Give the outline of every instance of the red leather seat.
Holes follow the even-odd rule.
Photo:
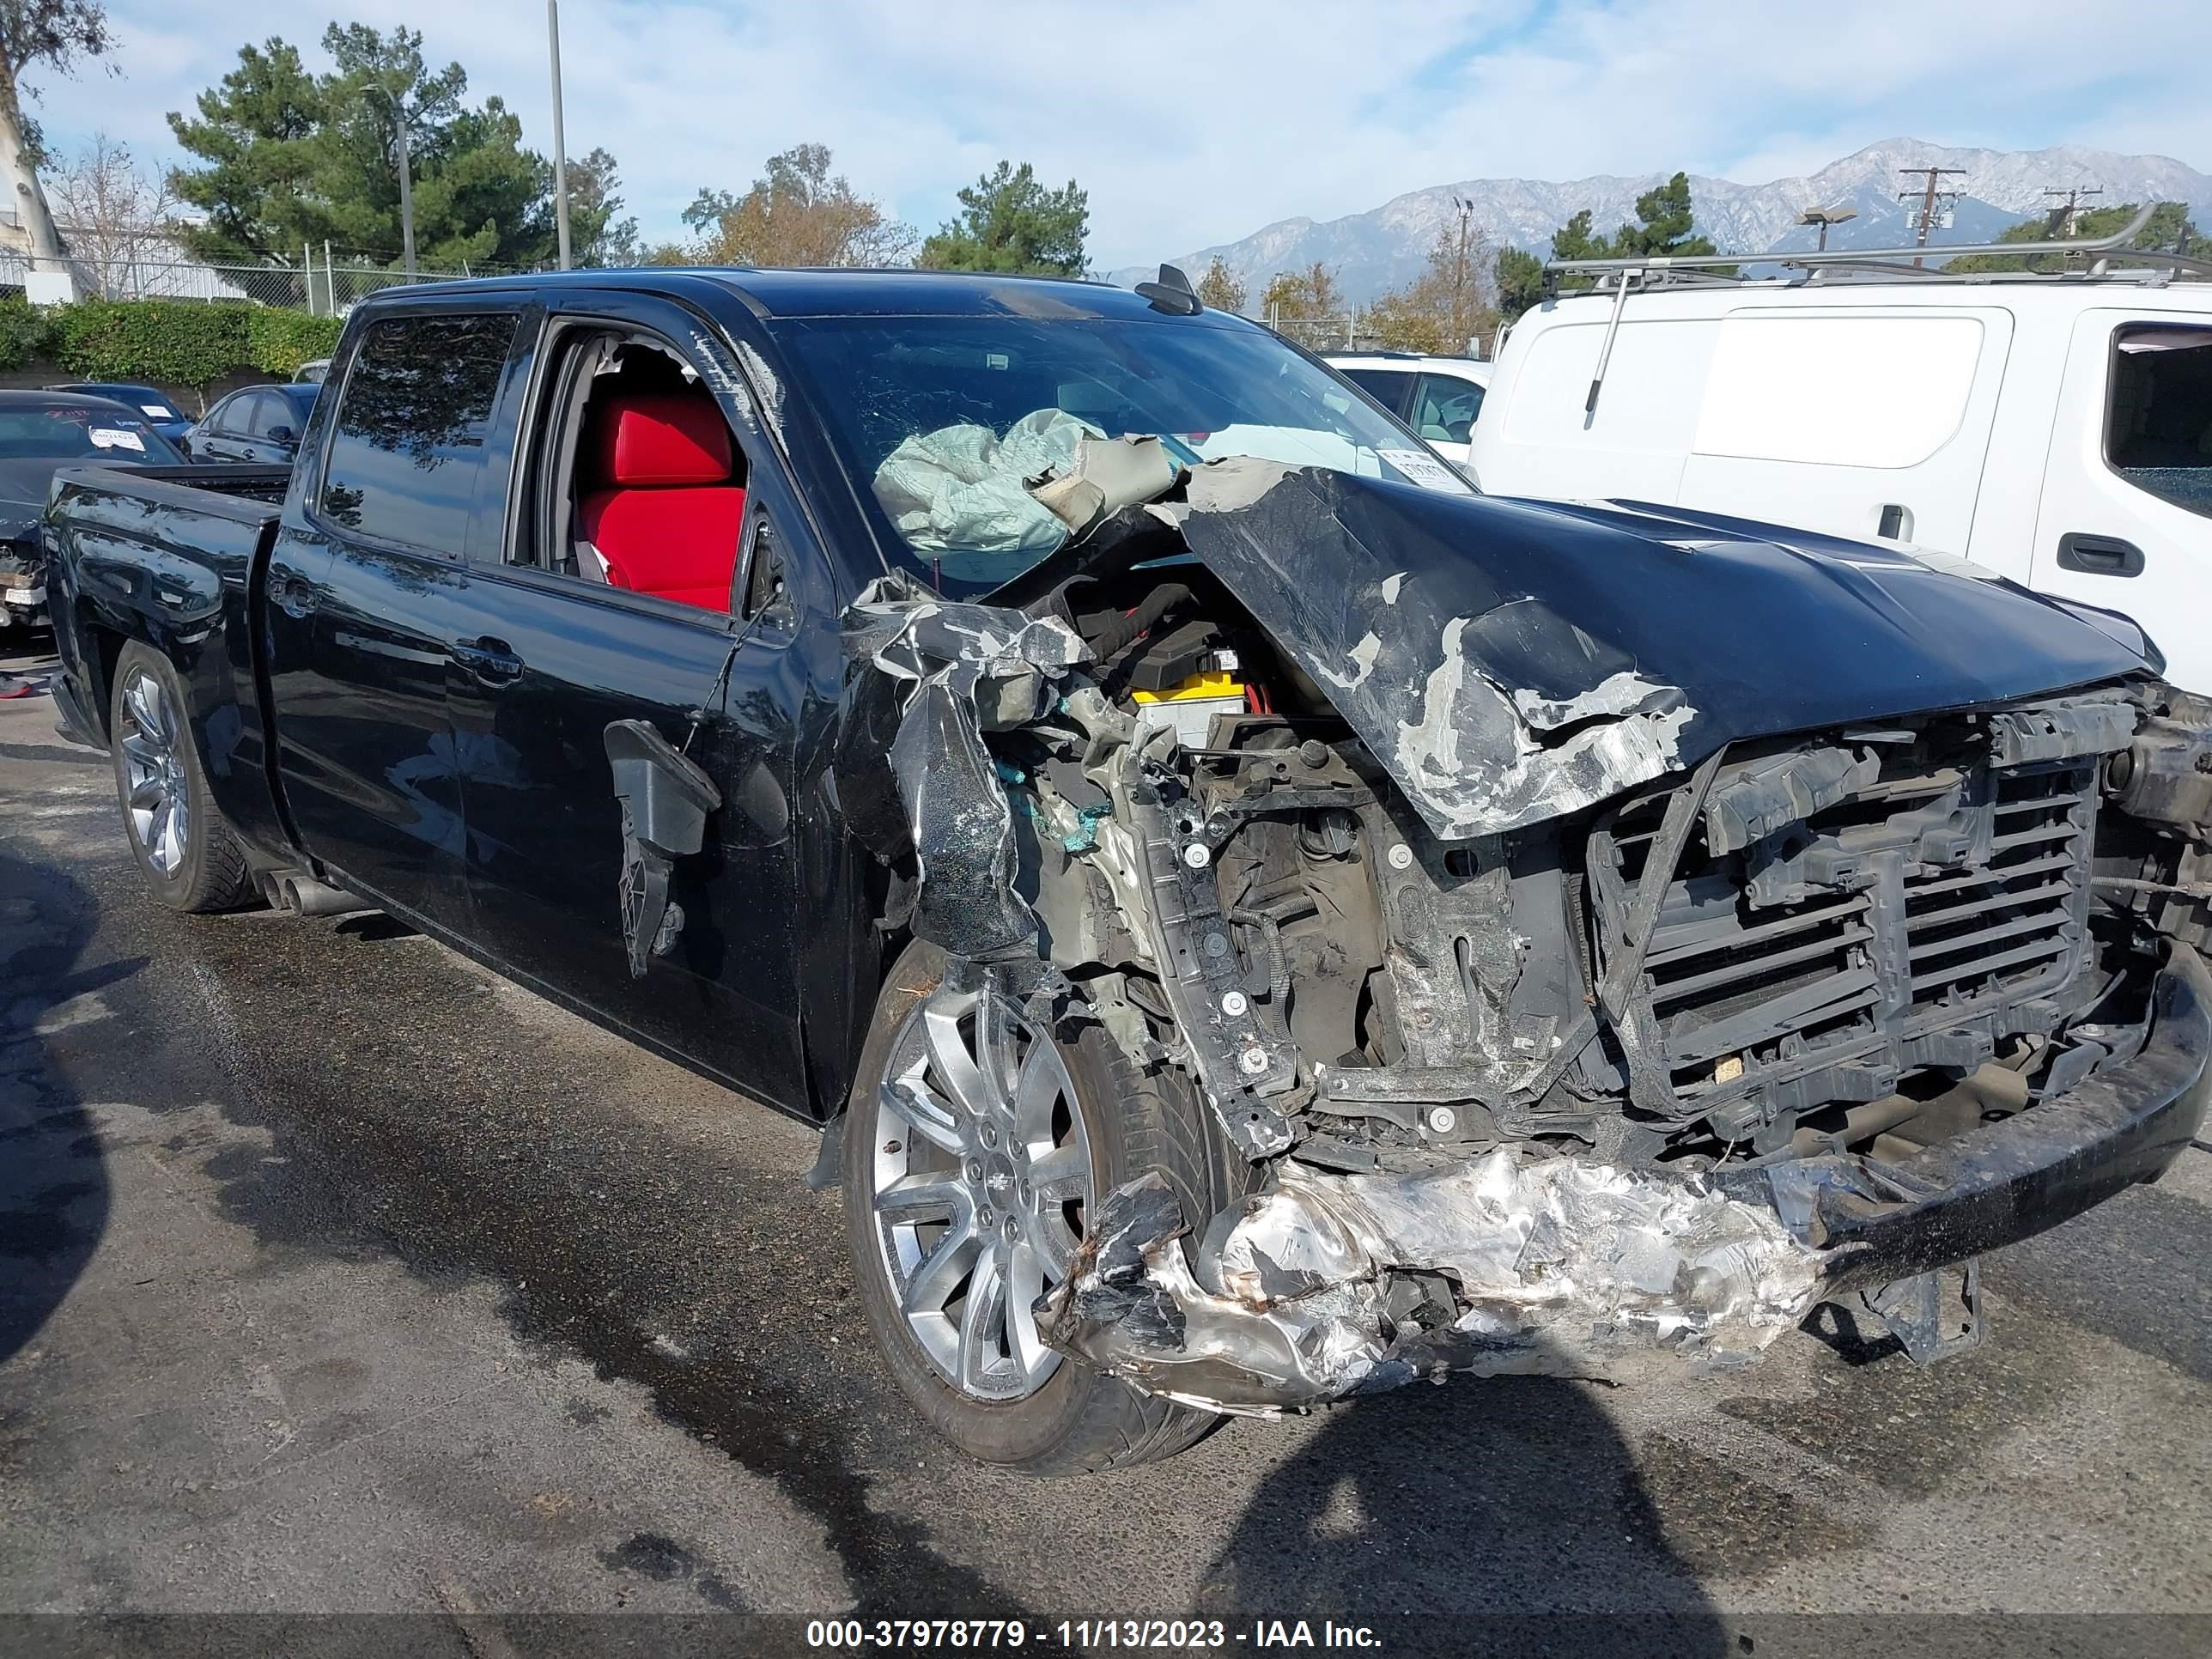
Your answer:
[[[610,585],[726,613],[730,611],[744,490],[732,481],[732,448],[728,429],[714,400],[702,391],[686,392],[617,392],[592,410],[583,447],[589,491],[579,501],[579,532],[605,561]]]

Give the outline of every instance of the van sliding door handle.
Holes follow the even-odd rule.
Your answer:
[[[2057,562],[2063,568],[2086,574],[2119,577],[2132,577],[2142,574],[2145,562],[2143,552],[2135,544],[2121,538],[2081,532],[2068,532],[2060,538]]]

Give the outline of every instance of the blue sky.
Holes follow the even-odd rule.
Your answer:
[[[951,212],[955,190],[1004,157],[1030,161],[1054,183],[1073,176],[1090,190],[1094,264],[1110,268],[1244,235],[1274,219],[1358,212],[1406,190],[1477,176],[1570,177],[1678,167],[1752,182],[1805,172],[1882,137],[2009,149],[2064,143],[2164,154],[2212,171],[2212,6],[2203,0],[2137,0],[2086,11],[2072,0],[1866,0],[1831,4],[1711,0],[1532,0],[1310,4],[1305,0],[567,0],[562,8],[566,132],[572,154],[604,145],[619,158],[629,201],[649,237],[676,234],[678,213],[702,185],[742,189],[768,154],[809,140],[828,144],[855,187],[927,232]],[[543,0],[362,0],[326,9],[176,0],[109,0],[121,76],[33,76],[51,144],[67,154],[101,130],[151,165],[179,159],[162,117],[222,77],[244,41],[278,33],[310,51],[330,19],[421,28],[431,62],[462,61],[475,99],[496,92],[520,112],[532,145],[550,149]]]

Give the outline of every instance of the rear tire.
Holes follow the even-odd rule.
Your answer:
[[[1057,1355],[1048,1373],[1024,1372],[1011,1313],[991,1353],[995,1371],[969,1383],[963,1294],[949,1316],[913,1315],[902,1309],[896,1233],[923,1231],[901,1219],[897,1194],[879,1214],[886,1165],[902,1170],[909,1151],[926,1152],[910,1105],[900,1113],[885,1105],[886,1073],[915,1078],[920,1019],[943,977],[945,957],[935,945],[911,943],[887,975],[856,1075],[842,1133],[842,1182],[848,1244],[860,1299],[892,1377],[933,1427],[975,1459],[1033,1474],[1068,1476],[1166,1459],[1194,1443],[1218,1421]],[[1152,1170],[1167,1178],[1194,1231],[1226,1202],[1237,1177],[1204,1109],[1171,1071],[1142,1074],[1097,1022],[1076,1012],[1048,1034],[1025,1027],[1028,1053],[1042,1039],[1053,1048],[1035,1070],[1046,1071],[1055,1055],[1068,1093],[1058,1120],[1070,1124],[1057,1151],[1063,1164],[1079,1130],[1089,1158],[1085,1214],[1112,1189]],[[981,1147],[957,1106],[927,1139],[965,1151],[932,1152],[940,1166],[910,1177],[953,1179]],[[1031,1198],[1027,1164],[1018,1161],[1000,1195],[987,1182],[962,1200],[969,1221],[995,1196],[1014,1204]],[[956,1358],[932,1317],[946,1317],[963,1333]],[[1034,1204],[1009,1218],[1026,1229],[1051,1224]],[[907,1291],[930,1273],[925,1260],[906,1272]],[[1017,1096],[1033,1069],[1024,1062],[1007,1095]],[[957,1208],[939,1242],[961,1224]],[[975,1049],[983,1051],[981,1024],[975,1024]]]
[[[114,667],[109,722],[110,748],[122,818],[133,855],[155,898],[178,911],[208,913],[238,908],[253,897],[253,886],[242,846],[210,795],[190,726],[190,703],[179,674],[168,659],[142,642],[130,641],[120,651]]]

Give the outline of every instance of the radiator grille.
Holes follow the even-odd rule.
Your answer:
[[[1908,878],[1905,883],[1911,1001],[1916,1009],[1963,1006],[2045,981],[2073,950],[2079,934],[2075,902],[2087,877],[2087,776],[2074,770],[2046,770],[1998,778],[1990,860],[1986,870]]]
[[[1921,787],[1890,780],[1807,821],[1774,847],[1713,858],[1693,830],[1645,954],[1640,993],[1675,1097],[1684,1110],[1706,1110],[1720,1101],[1761,1095],[1761,1113],[1887,1093],[1905,1072],[1925,1064],[1975,1064],[2005,1035],[2045,1016],[2025,1006],[2067,986],[2086,962],[2089,854],[2095,797],[2094,763],[2077,760],[2003,770],[1953,771]],[[1749,861],[1796,854],[1814,845],[1829,854],[1783,903],[1758,903]],[[1624,882],[1632,891],[1661,810],[1656,803],[1619,822],[1613,836]]]

